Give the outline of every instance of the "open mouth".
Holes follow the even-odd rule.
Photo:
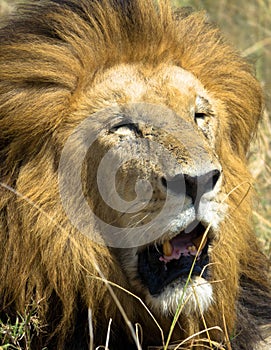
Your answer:
[[[209,242],[210,241],[205,234],[206,229],[200,221],[189,226],[194,228],[190,229],[186,228],[186,229],[170,240],[165,241],[163,244],[157,245],[150,245],[138,254],[138,272],[142,281],[148,288],[151,295],[159,295],[167,285],[178,279],[186,279],[193,267],[191,275],[194,276],[201,276],[206,279],[207,275],[207,268],[204,268],[209,262],[208,252]]]

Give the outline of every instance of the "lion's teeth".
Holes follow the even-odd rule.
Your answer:
[[[165,241],[163,244],[163,254],[166,256],[171,256],[173,251],[173,248],[170,242],[171,241]]]
[[[197,249],[195,245],[192,245],[187,248],[188,251],[193,253],[197,251]]]

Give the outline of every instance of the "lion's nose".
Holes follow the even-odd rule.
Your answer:
[[[221,173],[218,169],[214,169],[202,175],[196,176],[191,176],[187,174],[178,174],[171,178],[167,178],[163,177],[162,179],[162,183],[164,187],[176,194],[185,194],[190,197],[191,197],[193,204],[198,203],[200,199],[204,194],[213,190],[221,174]]]

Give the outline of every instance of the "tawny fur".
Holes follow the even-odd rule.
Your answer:
[[[106,278],[128,289],[129,285],[117,260],[108,248],[96,244],[76,230],[64,213],[59,195],[57,170],[61,151],[69,135],[80,122],[108,104],[111,98],[93,90],[93,82],[103,76],[103,72],[120,64],[143,64],[150,72],[161,65],[176,65],[192,73],[221,106],[216,150],[224,172],[224,192],[228,193],[236,187],[227,200],[230,208],[228,215],[220,227],[220,234],[212,249],[213,279],[218,282],[213,284],[216,301],[204,316],[208,327],[219,326],[225,331],[226,326],[234,350],[254,350],[261,339],[260,326],[271,324],[271,305],[270,286],[267,275],[268,261],[258,248],[251,221],[253,193],[251,188],[252,180],[247,168],[246,154],[252,137],[255,133],[262,110],[262,98],[260,86],[254,77],[251,68],[222,38],[218,30],[208,23],[204,13],[189,13],[185,9],[173,14],[164,0],[158,8],[151,0],[117,1],[110,0],[94,1],[56,0],[33,2],[22,7],[18,16],[11,19],[0,31],[0,140],[1,182],[16,190],[16,194],[4,187],[0,187],[0,232],[1,236],[0,255],[0,295],[2,315],[14,316],[32,302],[39,303],[39,316],[45,328],[33,341],[34,350],[46,345],[50,349],[87,349],[88,339],[87,308],[92,310],[95,345],[104,344],[109,318],[113,318],[111,349],[130,349],[134,346],[126,326],[104,282],[98,279],[99,275],[95,266],[95,259]],[[144,345],[161,345],[160,333],[153,321],[145,312],[141,304],[125,292],[114,289],[133,324],[139,322],[143,328]],[[201,316],[180,317],[181,330],[176,331],[175,339],[183,339],[204,328]],[[226,337],[218,331],[210,333],[211,338],[223,343]],[[167,333],[172,320],[157,316]]]

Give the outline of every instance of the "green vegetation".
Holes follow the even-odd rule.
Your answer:
[[[9,318],[4,322],[0,320],[0,350],[12,349],[21,350],[31,350],[31,343],[33,338],[33,334],[39,334],[42,330],[38,316],[38,306],[33,305],[29,305],[26,309],[23,315],[18,314],[15,320],[10,320]],[[46,350],[45,348],[41,350]]]

